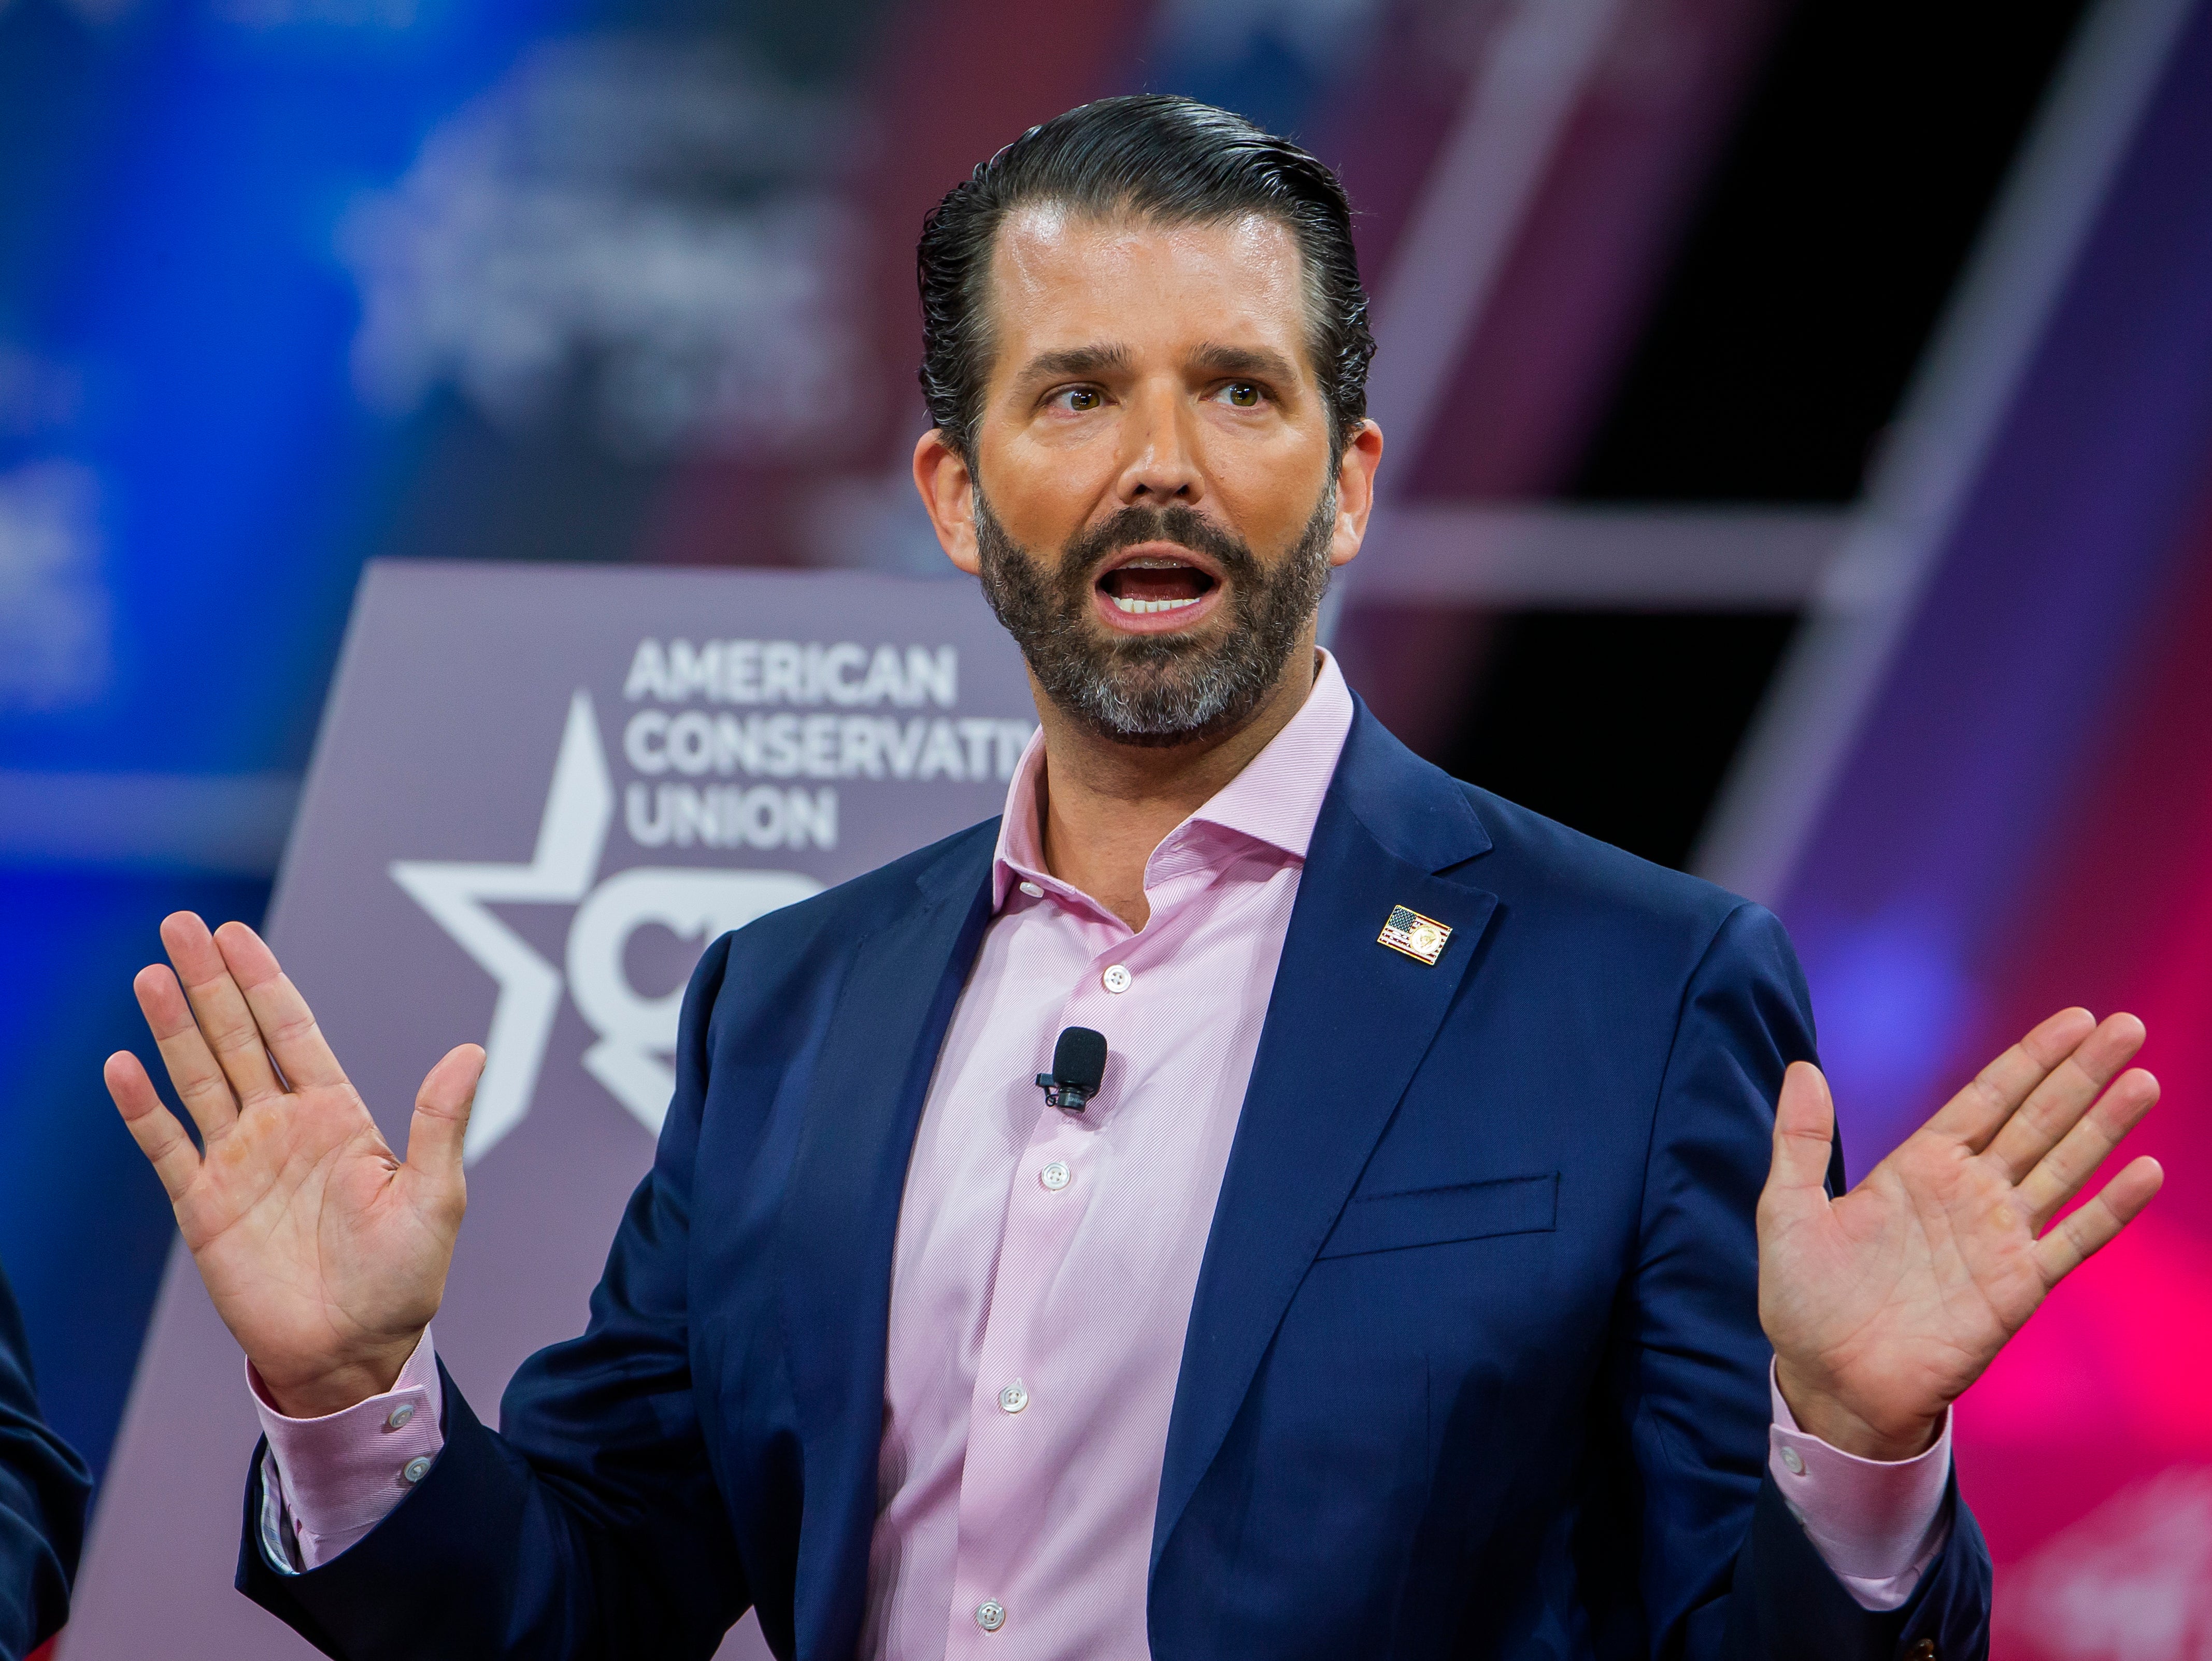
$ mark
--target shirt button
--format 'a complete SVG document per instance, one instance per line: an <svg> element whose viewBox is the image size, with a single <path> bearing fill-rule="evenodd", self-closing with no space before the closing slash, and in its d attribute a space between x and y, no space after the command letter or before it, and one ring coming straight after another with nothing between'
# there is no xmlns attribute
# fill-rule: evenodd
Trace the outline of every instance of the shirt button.
<svg viewBox="0 0 2212 1661"><path fill-rule="evenodd" d="M412 1405L403 1403L393 1408L387 1415L386 1424L387 1428L395 1431L402 1428L412 1420L416 1410Z"/></svg>
<svg viewBox="0 0 2212 1661"><path fill-rule="evenodd" d="M1126 992L1133 983L1133 977L1126 966L1117 964L1108 967L1103 973L1102 983L1107 993L1117 995Z"/></svg>
<svg viewBox="0 0 2212 1661"><path fill-rule="evenodd" d="M432 1460L425 1456L419 1456L407 1462L401 1473L404 1481L410 1485L418 1483L428 1473L431 1467Z"/></svg>
<svg viewBox="0 0 2212 1661"><path fill-rule="evenodd" d="M1030 1396L1023 1384L1018 1380L1006 1386L998 1395L998 1402L1003 1411L1010 1415L1020 1413L1029 1404Z"/></svg>
<svg viewBox="0 0 2212 1661"><path fill-rule="evenodd" d="M1801 1455L1793 1448L1785 1446L1781 1451L1781 1460L1787 1469L1794 1475L1803 1475L1805 1469L1805 1463Z"/></svg>
<svg viewBox="0 0 2212 1661"><path fill-rule="evenodd" d="M1041 885L1032 881L1024 880L1018 885L1020 891L1031 897L1042 897L1044 891Z"/></svg>
<svg viewBox="0 0 2212 1661"><path fill-rule="evenodd" d="M1000 1629L1005 1622L1006 1612L1003 1605L994 1599L988 1599L977 1606L974 1617L978 1628L988 1633L994 1633Z"/></svg>
<svg viewBox="0 0 2212 1661"><path fill-rule="evenodd" d="M1048 1190L1056 1192L1064 1189L1071 1180L1071 1173L1068 1166L1063 1162L1056 1160L1047 1164L1039 1173L1041 1183Z"/></svg>

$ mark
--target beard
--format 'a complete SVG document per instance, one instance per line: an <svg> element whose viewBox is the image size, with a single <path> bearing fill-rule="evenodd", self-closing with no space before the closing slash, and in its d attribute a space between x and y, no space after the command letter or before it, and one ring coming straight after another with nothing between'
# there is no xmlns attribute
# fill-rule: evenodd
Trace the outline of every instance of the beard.
<svg viewBox="0 0 2212 1661"><path fill-rule="evenodd" d="M1209 739L1243 725L1272 691L1316 613L1328 583L1337 494L1332 480L1290 552L1272 575L1245 544L1186 506L1128 506L1068 544L1056 569L1047 568L1006 535L978 488L975 524L983 591L999 620L1017 642L1034 676L1057 708L1100 736L1124 744L1163 748ZM1093 619L1092 588L1101 566L1124 549L1152 541L1176 544L1209 556L1223 573L1234 616L1208 639L1177 633L1113 636Z"/></svg>

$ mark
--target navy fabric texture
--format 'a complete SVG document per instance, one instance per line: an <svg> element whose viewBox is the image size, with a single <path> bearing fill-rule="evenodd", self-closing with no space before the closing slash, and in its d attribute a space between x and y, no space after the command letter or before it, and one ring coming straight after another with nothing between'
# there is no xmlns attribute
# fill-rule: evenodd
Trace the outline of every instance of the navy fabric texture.
<svg viewBox="0 0 2212 1661"><path fill-rule="evenodd" d="M1769 1351L1756 1319L1754 1219L1783 1068L1814 1051L1807 989L1780 925L1760 908L1590 840L1440 773L1407 751L1361 709L1317 824L1194 1297L1163 1471L1147 1615L1159 1661L1346 1661L1346 1658L1829 1658L1887 1661L1926 1638L1950 1661L1986 1652L1990 1559L1967 1509L1949 1497L1950 1541L1903 1610L1869 1614L1826 1568L1766 1476ZM779 1657L842 1661L860 1640L874 1514L892 1247L908 1159L931 1070L987 922L993 822L764 919L708 949L686 997L675 1097L656 1156L615 1240L585 1335L532 1357L511 1382L495 1434L447 1382L447 1447L428 1475L365 1540L310 1573L283 1576L260 1558L251 1478L238 1585L329 1654L355 1661L706 1658L749 1605ZM1454 929L1433 967L1377 945L1384 918L1403 904Z"/></svg>
<svg viewBox="0 0 2212 1661"><path fill-rule="evenodd" d="M19 1661L64 1625L82 1539L90 1482L87 1468L73 1450L47 1426L40 1408L22 1323L11 1290L0 1276L0 1661Z"/></svg>

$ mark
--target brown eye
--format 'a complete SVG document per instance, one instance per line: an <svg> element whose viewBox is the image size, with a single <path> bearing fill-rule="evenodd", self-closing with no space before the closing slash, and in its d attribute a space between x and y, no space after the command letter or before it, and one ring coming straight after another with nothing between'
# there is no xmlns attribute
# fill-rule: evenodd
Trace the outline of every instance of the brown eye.
<svg viewBox="0 0 2212 1661"><path fill-rule="evenodd" d="M1226 389L1229 400L1233 406L1243 409L1255 408L1261 400L1260 390L1253 383L1231 383Z"/></svg>
<svg viewBox="0 0 2212 1661"><path fill-rule="evenodd" d="M1101 398L1095 388L1074 388L1067 393L1067 407L1074 412L1088 412L1100 406Z"/></svg>

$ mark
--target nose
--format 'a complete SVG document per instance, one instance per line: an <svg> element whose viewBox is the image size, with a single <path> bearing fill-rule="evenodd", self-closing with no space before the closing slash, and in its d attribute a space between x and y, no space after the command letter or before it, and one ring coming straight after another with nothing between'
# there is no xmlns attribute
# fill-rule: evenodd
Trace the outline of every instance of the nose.
<svg viewBox="0 0 2212 1661"><path fill-rule="evenodd" d="M1180 384L1164 380L1146 386L1131 399L1131 417L1124 425L1125 455L1115 492L1121 505L1196 505L1205 495L1203 471L1197 448L1198 435L1188 398Z"/></svg>

